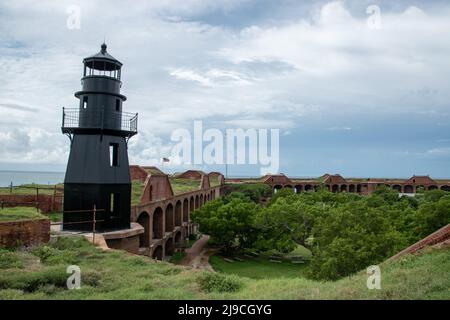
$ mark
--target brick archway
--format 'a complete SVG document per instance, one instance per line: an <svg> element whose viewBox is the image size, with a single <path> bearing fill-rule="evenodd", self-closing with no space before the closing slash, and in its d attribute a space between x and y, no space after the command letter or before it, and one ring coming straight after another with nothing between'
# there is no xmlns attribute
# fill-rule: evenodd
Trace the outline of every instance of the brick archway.
<svg viewBox="0 0 450 320"><path fill-rule="evenodd" d="M166 240L165 245L165 256L172 256L174 252L175 249L173 240L174 239L170 238Z"/></svg>
<svg viewBox="0 0 450 320"><path fill-rule="evenodd" d="M161 260L163 259L163 249L161 245L158 245L158 246L154 248L152 255L153 260L154 259Z"/></svg>
<svg viewBox="0 0 450 320"><path fill-rule="evenodd" d="M139 235L139 247L149 247L150 241L150 216L147 212L143 211L139 216L137 220L137 224L138 222L144 229L144 233Z"/></svg>
<svg viewBox="0 0 450 320"><path fill-rule="evenodd" d="M181 232L177 232L174 237L174 241L176 246L180 246L182 242L182 234Z"/></svg>
<svg viewBox="0 0 450 320"><path fill-rule="evenodd" d="M162 239L163 237L164 232L163 217L163 211L161 207L157 207L154 212L153 215L153 239Z"/></svg>
<svg viewBox="0 0 450 320"><path fill-rule="evenodd" d="M181 226L182 222L182 205L180 200L179 199L176 203L175 208L175 226Z"/></svg>
<svg viewBox="0 0 450 320"><path fill-rule="evenodd" d="M165 232L171 232L174 228L174 218L173 205L170 203L169 203L166 208L165 213Z"/></svg>
<svg viewBox="0 0 450 320"><path fill-rule="evenodd" d="M187 198L185 198L183 202L183 222L188 222L189 220L189 202Z"/></svg>

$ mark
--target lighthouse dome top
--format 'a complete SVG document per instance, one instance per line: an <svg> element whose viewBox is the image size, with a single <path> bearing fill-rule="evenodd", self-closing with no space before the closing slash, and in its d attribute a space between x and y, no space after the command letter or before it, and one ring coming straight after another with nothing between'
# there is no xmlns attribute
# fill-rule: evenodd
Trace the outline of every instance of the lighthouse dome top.
<svg viewBox="0 0 450 320"><path fill-rule="evenodd" d="M101 50L97 54L84 58L83 62L87 67L92 69L108 71L119 70L123 64L107 52L107 46L104 42L101 46Z"/></svg>

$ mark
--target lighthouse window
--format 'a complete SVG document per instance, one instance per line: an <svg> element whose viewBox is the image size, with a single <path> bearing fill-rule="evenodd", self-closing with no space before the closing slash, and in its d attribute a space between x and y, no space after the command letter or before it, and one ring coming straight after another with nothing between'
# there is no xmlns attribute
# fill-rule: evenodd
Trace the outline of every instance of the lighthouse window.
<svg viewBox="0 0 450 320"><path fill-rule="evenodd" d="M118 151L119 145L116 143L111 143L109 147L109 151L110 165L112 167L117 167L118 165Z"/></svg>
<svg viewBox="0 0 450 320"><path fill-rule="evenodd" d="M83 97L83 109L86 109L88 104L88 97Z"/></svg>
<svg viewBox="0 0 450 320"><path fill-rule="evenodd" d="M116 99L116 111L119 112L120 112L120 99Z"/></svg>
<svg viewBox="0 0 450 320"><path fill-rule="evenodd" d="M114 214L115 215L120 209L120 194L118 193L111 193L110 196L110 213ZM114 216L110 217L113 218L114 218Z"/></svg>

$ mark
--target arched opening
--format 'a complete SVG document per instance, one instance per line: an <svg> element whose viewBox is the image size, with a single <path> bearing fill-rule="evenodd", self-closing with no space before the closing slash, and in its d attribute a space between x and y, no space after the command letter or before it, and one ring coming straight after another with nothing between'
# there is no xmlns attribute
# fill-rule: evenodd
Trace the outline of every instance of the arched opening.
<svg viewBox="0 0 450 320"><path fill-rule="evenodd" d="M163 222L163 210L159 207L157 208L156 208L153 214L153 239L159 239L163 238L164 227Z"/></svg>
<svg viewBox="0 0 450 320"><path fill-rule="evenodd" d="M188 222L189 216L189 204L188 199L184 199L183 204L183 222Z"/></svg>
<svg viewBox="0 0 450 320"><path fill-rule="evenodd" d="M401 185L393 185L392 189L398 191L400 193L402 193L402 189Z"/></svg>
<svg viewBox="0 0 450 320"><path fill-rule="evenodd" d="M152 194L153 196L153 185L150 185L148 199L148 201L152 201L153 199L151 198L153 198Z"/></svg>
<svg viewBox="0 0 450 320"><path fill-rule="evenodd" d="M405 185L404 188L404 193L414 193L414 187L411 185Z"/></svg>
<svg viewBox="0 0 450 320"><path fill-rule="evenodd" d="M142 212L139 216L137 220L137 224L138 222L144 229L144 233L140 234L139 237L139 247L149 247L150 239L150 217L148 213L146 212Z"/></svg>
<svg viewBox="0 0 450 320"><path fill-rule="evenodd" d="M177 201L176 203L175 210L175 226L181 226L182 222L182 206L181 201Z"/></svg>
<svg viewBox="0 0 450 320"><path fill-rule="evenodd" d="M181 232L177 232L175 235L174 239L175 243L176 246L180 246L182 241Z"/></svg>
<svg viewBox="0 0 450 320"><path fill-rule="evenodd" d="M195 201L193 196L191 196L189 203L189 211L190 213L194 211L195 207Z"/></svg>
<svg viewBox="0 0 450 320"><path fill-rule="evenodd" d="M163 250L162 246L158 246L153 250L152 257L153 259L162 260L163 256Z"/></svg>
<svg viewBox="0 0 450 320"><path fill-rule="evenodd" d="M326 191L330 191L330 185L326 184L324 185L323 186Z"/></svg>
<svg viewBox="0 0 450 320"><path fill-rule="evenodd" d="M210 199L211 195L209 193L207 196L207 201L208 201L212 200Z"/></svg>
<svg viewBox="0 0 450 320"><path fill-rule="evenodd" d="M278 190L282 189L282 186L280 185L275 185L274 188L274 190L273 190L275 194L276 194Z"/></svg>
<svg viewBox="0 0 450 320"><path fill-rule="evenodd" d="M169 203L166 208L165 213L165 232L170 232L173 230L174 226L174 218L173 209L173 205Z"/></svg>
<svg viewBox="0 0 450 320"><path fill-rule="evenodd" d="M170 238L166 240L165 247L165 256L172 256L174 252L174 245L173 240L174 239Z"/></svg>
<svg viewBox="0 0 450 320"><path fill-rule="evenodd" d="M359 184L358 184L356 189L358 190L356 191L357 193L361 193L362 186Z"/></svg>
<svg viewBox="0 0 450 320"><path fill-rule="evenodd" d="M432 185L428 187L428 190L432 191L430 190L434 190L438 189L438 187L434 185Z"/></svg>
<svg viewBox="0 0 450 320"><path fill-rule="evenodd" d="M441 186L441 190L443 190L449 192L450 192L450 186L444 185L446 186Z"/></svg>
<svg viewBox="0 0 450 320"><path fill-rule="evenodd" d="M204 200L203 194L201 194L200 197L200 202L199 200L200 204L199 202L200 208L203 206Z"/></svg>
<svg viewBox="0 0 450 320"><path fill-rule="evenodd" d="M347 192L347 185L341 185L340 190L342 192Z"/></svg>
<svg viewBox="0 0 450 320"><path fill-rule="evenodd" d="M349 191L350 193L354 193L355 191L355 185L354 184L350 184L349 187Z"/></svg>
<svg viewBox="0 0 450 320"><path fill-rule="evenodd" d="M307 184L307 186L306 184L304 189L306 193L307 192L314 190L313 189L312 185Z"/></svg>
<svg viewBox="0 0 450 320"><path fill-rule="evenodd" d="M420 185L416 186L416 192L424 191L425 189L423 185Z"/></svg>
<svg viewBox="0 0 450 320"><path fill-rule="evenodd" d="M196 195L195 200L195 209L198 209L199 207L199 197L200 196Z"/></svg>
<svg viewBox="0 0 450 320"><path fill-rule="evenodd" d="M215 192L213 189L211 192L211 199L214 200L215 198Z"/></svg>
<svg viewBox="0 0 450 320"><path fill-rule="evenodd" d="M332 191L333 193L337 193L339 190L339 186L335 184L332 186Z"/></svg>
<svg viewBox="0 0 450 320"><path fill-rule="evenodd" d="M295 192L297 193L301 193L303 190L302 185L296 185L295 188Z"/></svg>
<svg viewBox="0 0 450 320"><path fill-rule="evenodd" d="M318 185L314 185L313 188L315 192L319 191L320 190L320 186Z"/></svg>

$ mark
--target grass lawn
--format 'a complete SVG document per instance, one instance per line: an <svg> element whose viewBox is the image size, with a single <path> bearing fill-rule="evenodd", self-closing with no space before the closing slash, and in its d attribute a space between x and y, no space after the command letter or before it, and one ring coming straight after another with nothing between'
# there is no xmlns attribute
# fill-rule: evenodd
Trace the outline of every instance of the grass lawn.
<svg viewBox="0 0 450 320"><path fill-rule="evenodd" d="M136 205L140 203L140 200L144 191L144 183L138 180L133 180L132 183L131 202L132 205Z"/></svg>
<svg viewBox="0 0 450 320"><path fill-rule="evenodd" d="M61 222L63 219L63 213L61 212L51 212L49 213L45 213L44 215L48 217L52 222Z"/></svg>
<svg viewBox="0 0 450 320"><path fill-rule="evenodd" d="M12 194L28 195L29 194L36 195L36 188L39 188L39 194L53 195L54 193L54 189L55 185L30 184L24 184L19 186L15 187L12 188ZM0 190L0 194L11 194L10 189L9 187L1 187ZM61 193L63 188L63 184L57 184L56 186L58 190L56 191L60 193Z"/></svg>
<svg viewBox="0 0 450 320"><path fill-rule="evenodd" d="M30 219L37 219L46 218L46 216L37 211L36 208L26 207L10 207L12 208L8 208L0 209L0 222L9 221L23 220Z"/></svg>
<svg viewBox="0 0 450 320"><path fill-rule="evenodd" d="M174 194L180 194L192 191L198 190L200 186L200 180L177 178L170 177L169 179L173 190Z"/></svg>
<svg viewBox="0 0 450 320"><path fill-rule="evenodd" d="M210 177L210 186L213 187L218 186L220 185L220 181L219 176L215 176L217 177Z"/></svg>
<svg viewBox="0 0 450 320"><path fill-rule="evenodd" d="M235 292L206 291L201 285L202 272L164 262L155 262L149 258L132 255L117 250L103 251L94 247L85 238L75 237L64 237L51 244L28 250L8 250L0 249L0 299L389 299L450 299L450 278L448 272L450 268L450 248L425 252L381 265L381 290L368 290L366 286L367 276L364 270L352 276L333 282L323 282L310 280L303 277L282 277L261 279L233 276L241 285ZM67 276L66 267L75 264L81 268L81 288L77 290L67 290L66 285Z"/></svg>
<svg viewBox="0 0 450 320"><path fill-rule="evenodd" d="M252 258L243 258L246 260L241 262L237 261L232 262L226 262L222 256L212 256L210 259L210 263L215 271L256 279L285 278L293 278L302 277L307 267L305 264L296 264L286 261L279 263L270 262L266 257Z"/></svg>

